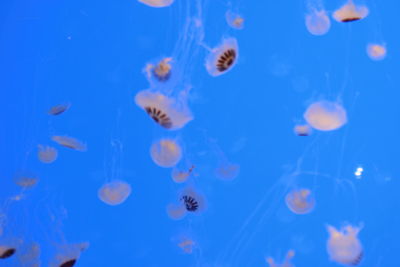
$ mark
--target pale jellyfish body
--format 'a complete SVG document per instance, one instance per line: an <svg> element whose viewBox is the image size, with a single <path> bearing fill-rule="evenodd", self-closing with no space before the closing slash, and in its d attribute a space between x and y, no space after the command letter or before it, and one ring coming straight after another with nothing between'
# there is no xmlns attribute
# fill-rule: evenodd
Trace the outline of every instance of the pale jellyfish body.
<svg viewBox="0 0 400 267"><path fill-rule="evenodd" d="M84 243L74 244L64 245L60 247L58 252L57 253L51 261L49 265L49 267L71 267L75 265L79 258L82 252L88 248L89 244L90 243Z"/></svg>
<svg viewBox="0 0 400 267"><path fill-rule="evenodd" d="M229 26L235 29L237 29L239 30L244 28L244 18L239 14L233 12L229 10L225 13L226 20Z"/></svg>
<svg viewBox="0 0 400 267"><path fill-rule="evenodd" d="M172 66L171 64L172 58L170 57L166 58L164 58L159 61L155 63L150 63L146 64L146 66L144 70L150 83L154 83L159 82L163 83L168 81L171 76L172 70Z"/></svg>
<svg viewBox="0 0 400 267"><path fill-rule="evenodd" d="M179 220L183 218L186 214L186 210L185 206L181 203L177 204L168 204L166 210L169 217L174 220Z"/></svg>
<svg viewBox="0 0 400 267"><path fill-rule="evenodd" d="M55 116L59 115L63 113L69 109L71 105L70 103L63 103L65 104L61 104L51 107L49 111L48 112L49 115L53 115Z"/></svg>
<svg viewBox="0 0 400 267"><path fill-rule="evenodd" d="M215 170L215 174L217 178L224 180L232 180L236 178L239 174L240 170L240 166L241 165L228 162L222 162Z"/></svg>
<svg viewBox="0 0 400 267"><path fill-rule="evenodd" d="M310 12L305 16L305 21L306 27L309 32L314 35L322 35L326 34L329 30L331 25L329 17L326 13L326 11L322 9L323 10L317 10L313 8L312 8Z"/></svg>
<svg viewBox="0 0 400 267"><path fill-rule="evenodd" d="M269 265L269 267L296 267L291 263L291 259L294 257L295 253L293 250L289 250L287 253L285 258L283 262L279 263L275 262L275 260L274 259L270 257L266 258L266 261Z"/></svg>
<svg viewBox="0 0 400 267"><path fill-rule="evenodd" d="M237 61L239 55L238 44L236 38L228 38L224 39L220 45L212 49L206 59L205 64L206 68L208 72L211 76L218 76L223 74L227 72L232 69L235 65Z"/></svg>
<svg viewBox="0 0 400 267"><path fill-rule="evenodd" d="M100 200L109 205L113 206L121 204L128 198L131 193L131 186L127 183L123 181L119 180L115 180L110 182L103 185L98 191L98 196Z"/></svg>
<svg viewBox="0 0 400 267"><path fill-rule="evenodd" d="M348 0L348 2L333 13L333 17L336 21L341 22L350 22L359 20L364 18L368 15L369 11L367 7L365 6L358 6L354 4L352 0Z"/></svg>
<svg viewBox="0 0 400 267"><path fill-rule="evenodd" d="M188 179L192 172L195 167L193 164L187 171L183 171L175 167L172 171L171 174L171 176L174 182L178 183L182 183L186 181Z"/></svg>
<svg viewBox="0 0 400 267"><path fill-rule="evenodd" d="M321 101L313 103L309 106L303 116L309 125L315 129L322 131L330 131L335 130L340 128L347 123L347 112L342 106L335 102L325 101Z"/></svg>
<svg viewBox="0 0 400 267"><path fill-rule="evenodd" d="M48 146L38 145L38 157L41 162L46 163L48 164L53 162L57 159L58 153L57 149L53 147Z"/></svg>
<svg viewBox="0 0 400 267"><path fill-rule="evenodd" d="M175 0L137 0L140 2L148 6L158 8L170 6L174 1Z"/></svg>
<svg viewBox="0 0 400 267"><path fill-rule="evenodd" d="M387 52L385 45L377 44L368 44L367 47L367 53L370 58L375 61L383 60L386 56L386 50Z"/></svg>
<svg viewBox="0 0 400 267"><path fill-rule="evenodd" d="M35 186L38 182L38 178L31 176L33 177L23 176L19 176L15 178L15 183L19 186L25 188L30 188Z"/></svg>
<svg viewBox="0 0 400 267"><path fill-rule="evenodd" d="M83 152L87 150L86 144L85 144L78 140L74 138L67 136L52 136L51 139L55 142L62 146L75 150Z"/></svg>
<svg viewBox="0 0 400 267"><path fill-rule="evenodd" d="M151 157L155 163L161 167L163 167L167 168L175 166L180 160L182 156L182 150L180 146L175 140L171 139L162 139L157 141L152 145L150 149L150 153Z"/></svg>
<svg viewBox="0 0 400 267"><path fill-rule="evenodd" d="M327 228L329 234L329 238L327 242L327 250L331 260L341 264L348 265L358 265L362 259L363 253L363 249L360 241L358 238L358 234L362 227L354 227L350 225L343 227L339 230L332 226L328 225Z"/></svg>
<svg viewBox="0 0 400 267"><path fill-rule="evenodd" d="M287 206L293 213L298 214L305 214L309 213L314 209L315 205L315 199L311 191L308 189L300 188L302 189L296 189L291 191L286 195L285 200Z"/></svg>
<svg viewBox="0 0 400 267"><path fill-rule="evenodd" d="M16 252L18 252L23 242L21 239L13 238L6 238L0 241L0 260L4 260L9 258L15 255Z"/></svg>
<svg viewBox="0 0 400 267"><path fill-rule="evenodd" d="M182 250L184 253L191 254L193 251L194 245L195 247L195 242L193 240L189 239L185 239L181 241L178 245Z"/></svg>

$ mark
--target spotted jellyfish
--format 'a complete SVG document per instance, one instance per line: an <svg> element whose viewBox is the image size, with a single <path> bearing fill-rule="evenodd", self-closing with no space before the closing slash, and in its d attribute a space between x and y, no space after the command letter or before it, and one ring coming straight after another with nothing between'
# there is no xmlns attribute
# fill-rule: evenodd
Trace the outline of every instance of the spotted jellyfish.
<svg viewBox="0 0 400 267"><path fill-rule="evenodd" d="M358 237L358 233L361 231L362 227L356 227L349 225L347 225L338 230L334 227L330 225L327 225L327 229L329 236L327 243L327 249L329 256L331 260L341 264L355 266L353 265L357 265L361 262L363 255L363 250L362 245Z"/></svg>
<svg viewBox="0 0 400 267"><path fill-rule="evenodd" d="M333 13L333 17L336 21L341 22L350 22L360 20L364 18L368 15L369 11L367 7L366 6L356 5L353 2L353 0L348 0L346 4L345 4Z"/></svg>
<svg viewBox="0 0 400 267"><path fill-rule="evenodd" d="M326 12L322 7L320 8L315 7L311 5L309 7L309 12L306 14L305 19L305 24L308 31L312 34L318 36L326 34L329 30L331 25L329 17Z"/></svg>
<svg viewBox="0 0 400 267"><path fill-rule="evenodd" d="M216 47L211 49L209 55L206 57L205 66L208 72L212 76L218 76L228 72L234 67L238 59L239 55L238 43L236 39L232 37L221 40L223 41Z"/></svg>
<svg viewBox="0 0 400 267"><path fill-rule="evenodd" d="M370 58L375 61L379 61L384 59L386 56L386 46L383 44L376 44L372 43L367 45L367 53Z"/></svg>
<svg viewBox="0 0 400 267"><path fill-rule="evenodd" d="M150 149L150 154L152 159L158 166L167 168L175 166L180 160L182 156L182 150L180 145L173 139L169 139L165 138L166 139L161 139L153 143Z"/></svg>
<svg viewBox="0 0 400 267"><path fill-rule="evenodd" d="M309 125L315 129L322 131L330 131L335 130L340 128L347 123L347 113L343 106L338 103L323 100L323 101L314 102L308 107L303 116Z"/></svg>
<svg viewBox="0 0 400 267"><path fill-rule="evenodd" d="M58 153L57 149L53 147L48 146L38 145L38 158L41 162L46 163L48 164L53 162L57 159Z"/></svg>
<svg viewBox="0 0 400 267"><path fill-rule="evenodd" d="M274 259L270 257L266 258L266 261L269 265L269 267L296 267L291 263L291 259L294 257L295 253L293 250L289 250L286 255L284 261L280 263L275 262L275 260Z"/></svg>
<svg viewBox="0 0 400 267"><path fill-rule="evenodd" d="M310 189L301 188L299 189L295 189L291 191L287 194L285 198L285 202L287 206L293 213L298 214L305 214L309 213L314 209L315 205L315 199Z"/></svg>
<svg viewBox="0 0 400 267"><path fill-rule="evenodd" d="M138 0L139 2L151 7L159 8L164 7L170 6L174 1L175 0Z"/></svg>
<svg viewBox="0 0 400 267"><path fill-rule="evenodd" d="M108 183L105 183L98 191L98 196L100 200L109 205L113 206L121 204L128 198L131 193L131 186L127 183L121 180L115 180Z"/></svg>

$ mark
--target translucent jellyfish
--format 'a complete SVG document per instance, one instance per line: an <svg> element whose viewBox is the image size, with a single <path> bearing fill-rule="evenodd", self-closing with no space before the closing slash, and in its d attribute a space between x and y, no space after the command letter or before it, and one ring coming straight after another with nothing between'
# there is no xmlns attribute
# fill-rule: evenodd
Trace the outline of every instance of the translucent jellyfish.
<svg viewBox="0 0 400 267"><path fill-rule="evenodd" d="M153 76L157 81L161 82L165 82L169 79L171 75L172 67L170 63L172 60L171 56L167 58L164 58L155 64L152 63L148 63L145 68L145 71L150 82L151 81L152 81Z"/></svg>
<svg viewBox="0 0 400 267"><path fill-rule="evenodd" d="M191 254L193 251L193 247L195 246L195 242L193 240L189 239L185 239L181 241L178 245L182 250L184 253Z"/></svg>
<svg viewBox="0 0 400 267"><path fill-rule="evenodd" d="M140 2L144 4L149 6L158 8L170 6L174 1L175 0L137 0Z"/></svg>
<svg viewBox="0 0 400 267"><path fill-rule="evenodd" d="M89 244L90 243L84 242L86 243L70 244L64 245L59 248L59 250L55 256L51 261L49 267L73 267L79 258L81 253L82 252L88 248Z"/></svg>
<svg viewBox="0 0 400 267"><path fill-rule="evenodd" d="M368 15L369 11L367 7L365 6L358 6L353 3L353 0L348 0L346 4L345 4L333 13L333 17L336 21L341 22L350 22L359 20L364 18Z"/></svg>
<svg viewBox="0 0 400 267"><path fill-rule="evenodd" d="M100 200L107 204L112 206L121 204L128 198L131 193L131 186L127 183L123 181L119 180L115 180L110 182L103 185L98 191L98 196Z"/></svg>
<svg viewBox="0 0 400 267"><path fill-rule="evenodd" d="M244 18L239 14L235 13L230 10L228 10L225 15L226 19L227 22L229 26L235 29L243 29L244 27Z"/></svg>
<svg viewBox="0 0 400 267"><path fill-rule="evenodd" d="M177 101L176 99L168 97L167 96L157 92L153 92L149 90L145 90L140 92L135 96L135 100L136 104L146 111L147 114L158 124L164 128L170 130L175 130L183 128L187 123L193 119L190 111L186 105L186 101ZM186 98L182 94L181 99Z"/></svg>
<svg viewBox="0 0 400 267"><path fill-rule="evenodd" d="M377 61L382 60L386 57L386 46L381 44L368 44L367 47L367 53L369 57L373 60Z"/></svg>
<svg viewBox="0 0 400 267"><path fill-rule="evenodd" d="M296 135L301 136L308 136L312 133L312 129L309 125L305 124L303 125L297 125L294 127L294 131Z"/></svg>
<svg viewBox="0 0 400 267"><path fill-rule="evenodd" d="M362 228L362 226L358 227L347 225L338 230L335 227L328 225L327 228L329 234L329 238L327 242L327 250L331 260L341 264L348 265L357 265L361 262L363 255L363 249L360 241L358 238L358 234Z"/></svg>
<svg viewBox="0 0 400 267"><path fill-rule="evenodd" d="M86 144L85 144L78 140L74 138L67 136L52 136L51 139L60 145L68 148L83 152L87 150Z"/></svg>
<svg viewBox="0 0 400 267"><path fill-rule="evenodd" d="M13 256L20 248L23 242L21 239L13 238L5 238L1 240L0 241L0 260L4 260L9 258Z"/></svg>
<svg viewBox="0 0 400 267"><path fill-rule="evenodd" d="M266 261L269 265L269 267L296 267L291 263L291 259L294 257L295 253L293 250L289 250L287 253L285 258L283 262L281 263L276 263L274 259L270 257L266 258Z"/></svg>
<svg viewBox="0 0 400 267"><path fill-rule="evenodd" d="M14 180L17 185L24 188L29 188L33 187L38 183L38 179L37 177L32 175L33 176L17 175Z"/></svg>
<svg viewBox="0 0 400 267"><path fill-rule="evenodd" d="M193 212L197 213L201 212L205 210L205 202L204 197L195 191L191 188L186 188L181 194L180 200L181 202L184 206L186 210L187 211L192 213Z"/></svg>
<svg viewBox="0 0 400 267"><path fill-rule="evenodd" d="M236 39L231 37L231 38L224 39L220 45L212 49L206 59L205 65L208 72L211 76L218 76L223 74L227 72L232 69L235 65L238 59L239 55L238 45Z"/></svg>
<svg viewBox="0 0 400 267"><path fill-rule="evenodd" d="M40 265L40 252L41 252L39 243L33 242L32 243L24 244L26 245L22 246L21 250L17 256L19 264L19 266L24 267L39 267Z"/></svg>
<svg viewBox="0 0 400 267"><path fill-rule="evenodd" d="M310 189L300 188L302 189L296 189L291 191L286 195L285 200L287 206L293 213L298 214L305 214L309 213L314 209L315 205L315 199Z"/></svg>
<svg viewBox="0 0 400 267"><path fill-rule="evenodd" d="M51 107L49 111L48 112L49 115L55 115L53 116L59 115L63 113L70 108L71 104L69 103L64 103L62 104L61 104Z"/></svg>
<svg viewBox="0 0 400 267"><path fill-rule="evenodd" d="M329 17L324 9L319 10L315 9L317 8L311 7L309 12L306 14L305 18L305 22L307 30L312 34L317 36L326 34L329 30L331 25Z"/></svg>
<svg viewBox="0 0 400 267"><path fill-rule="evenodd" d="M182 150L179 144L173 139L169 139L165 138L167 139L161 139L153 143L150 149L150 153L151 157L156 164L162 167L166 167L167 168L175 166L180 160L182 156Z"/></svg>
<svg viewBox="0 0 400 267"><path fill-rule="evenodd" d="M223 161L225 162L221 162L217 168L215 170L215 174L217 178L224 180L232 180L236 178L239 174L240 170L240 165L238 164L231 163L227 161Z"/></svg>
<svg viewBox="0 0 400 267"><path fill-rule="evenodd" d="M186 214L186 210L185 206L181 203L177 204L168 204L166 210L168 215L171 219L178 220L182 219Z"/></svg>
<svg viewBox="0 0 400 267"><path fill-rule="evenodd" d="M49 146L38 145L38 157L41 162L46 163L51 163L55 161L57 159L58 153L57 149L54 148Z"/></svg>
<svg viewBox="0 0 400 267"><path fill-rule="evenodd" d="M183 171L181 170L176 167L173 168L171 175L174 182L178 183L182 183L186 181L188 179L195 167L193 164L187 171Z"/></svg>
<svg viewBox="0 0 400 267"><path fill-rule="evenodd" d="M325 101L320 101L311 104L307 109L303 116L309 125L315 129L322 131L330 131L338 129L347 123L347 114L345 109L339 104L335 102Z"/></svg>

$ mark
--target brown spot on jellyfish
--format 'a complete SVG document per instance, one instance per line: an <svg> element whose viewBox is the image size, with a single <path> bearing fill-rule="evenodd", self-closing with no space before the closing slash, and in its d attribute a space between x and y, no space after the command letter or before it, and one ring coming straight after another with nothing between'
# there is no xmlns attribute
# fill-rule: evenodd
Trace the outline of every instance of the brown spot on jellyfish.
<svg viewBox="0 0 400 267"><path fill-rule="evenodd" d="M63 103L65 104L61 104L51 107L49 111L48 112L49 115L55 115L53 116L59 115L63 113L70 108L71 104L69 103Z"/></svg>
<svg viewBox="0 0 400 267"><path fill-rule="evenodd" d="M284 261L280 263L275 262L275 260L274 259L270 257L266 258L266 261L269 265L269 267L296 267L291 263L291 259L294 257L295 253L293 250L289 250L286 255Z"/></svg>
<svg viewBox="0 0 400 267"><path fill-rule="evenodd" d="M312 129L309 125L305 124L306 125L297 125L294 127L294 131L297 136L308 136L312 133Z"/></svg>
<svg viewBox="0 0 400 267"><path fill-rule="evenodd" d="M98 191L98 196L100 200L109 205L113 206L121 204L128 198L131 193L131 186L127 183L123 181L119 180L115 180L110 182L103 185Z"/></svg>
<svg viewBox="0 0 400 267"><path fill-rule="evenodd" d="M175 166L180 160L182 156L182 150L179 144L173 139L169 139L165 138L167 139L161 139L153 143L150 149L150 154L152 159L158 166L167 168Z"/></svg>
<svg viewBox="0 0 400 267"><path fill-rule="evenodd" d="M234 67L237 61L239 54L238 46L236 38L228 38L224 39L220 45L212 49L206 59L205 65L208 72L211 76L218 76L223 74L227 72Z"/></svg>
<svg viewBox="0 0 400 267"><path fill-rule="evenodd" d="M0 259L7 259L13 256L20 248L23 242L21 239L13 238L5 238L0 241Z"/></svg>
<svg viewBox="0 0 400 267"><path fill-rule="evenodd" d="M333 17L336 21L341 22L350 22L360 20L364 18L368 15L369 11L367 7L365 6L356 6L353 2L353 0L348 0L346 4L345 4L333 13Z"/></svg>
<svg viewBox="0 0 400 267"><path fill-rule="evenodd" d="M159 61L157 64L153 65L152 63L148 63L145 68L145 72L146 72L148 78L151 79L153 76L157 81L161 82L165 82L169 79L171 75L171 71L172 67L170 63L173 59L169 57L170 58L165 58Z"/></svg>
<svg viewBox="0 0 400 267"><path fill-rule="evenodd" d="M306 214L311 212L315 207L315 199L311 191L312 190L302 188L300 189L296 189L291 191L286 195L285 200L287 206L293 213L298 214Z"/></svg>
<svg viewBox="0 0 400 267"><path fill-rule="evenodd" d="M158 92L153 92L150 90L144 90L135 95L135 100L136 104L140 107L145 110L148 115L158 124L164 128L170 130L176 130L184 127L187 123L193 119L190 111L186 105L185 96L181 95L179 99L172 98L162 94Z"/></svg>
<svg viewBox="0 0 400 267"><path fill-rule="evenodd" d="M38 145L38 158L41 162L46 163L48 164L53 162L57 159L58 153L57 149L54 148L49 146Z"/></svg>
<svg viewBox="0 0 400 267"><path fill-rule="evenodd" d="M235 29L237 29L239 30L244 28L244 18L240 15L229 10L225 13L226 20L229 26Z"/></svg>
<svg viewBox="0 0 400 267"><path fill-rule="evenodd" d="M49 267L71 267L75 265L80 256L81 252L87 249L89 245L86 241L85 243L74 244L70 244L64 245L59 248L59 251L51 261Z"/></svg>
<svg viewBox="0 0 400 267"><path fill-rule="evenodd" d="M137 0L140 2L148 6L158 8L170 6L174 1L175 0Z"/></svg>
<svg viewBox="0 0 400 267"><path fill-rule="evenodd" d="M379 44L372 44L372 43L367 45L367 53L370 58L375 61L383 60L386 56L386 47L383 43L383 45Z"/></svg>
<svg viewBox="0 0 400 267"><path fill-rule="evenodd" d="M363 249L360 241L358 238L358 234L362 228L362 226L358 227L347 225L338 230L334 227L330 225L327 225L327 229L329 236L327 243L327 250L331 260L341 264L354 266L359 264L361 262L363 255Z"/></svg>
<svg viewBox="0 0 400 267"><path fill-rule="evenodd" d="M307 30L312 34L318 36L326 34L329 30L331 25L329 17L324 9L319 10L315 9L317 8L311 7L309 12L305 17L305 22Z"/></svg>
<svg viewBox="0 0 400 267"><path fill-rule="evenodd" d="M0 246L0 259L6 259L10 257L15 254L16 250L15 248L10 247Z"/></svg>
<svg viewBox="0 0 400 267"><path fill-rule="evenodd" d="M85 144L78 140L74 138L67 136L52 136L51 139L55 142L62 146L75 150L83 152L87 150L86 144Z"/></svg>
<svg viewBox="0 0 400 267"><path fill-rule="evenodd" d="M315 129L322 131L330 131L335 130L340 128L347 123L347 114L345 109L339 104L335 102L325 101L319 101L311 104L307 109L303 116L309 125Z"/></svg>

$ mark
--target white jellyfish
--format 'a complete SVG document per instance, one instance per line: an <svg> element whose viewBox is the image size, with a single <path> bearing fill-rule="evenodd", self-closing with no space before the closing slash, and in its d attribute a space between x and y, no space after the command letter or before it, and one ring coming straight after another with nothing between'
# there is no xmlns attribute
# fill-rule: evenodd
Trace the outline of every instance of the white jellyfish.
<svg viewBox="0 0 400 267"><path fill-rule="evenodd" d="M299 136L308 136L312 133L312 129L309 125L305 124L300 124L302 125L295 125L294 129L294 133Z"/></svg>
<svg viewBox="0 0 400 267"><path fill-rule="evenodd" d="M326 34L329 30L331 25L329 17L324 9L318 9L314 7L310 7L308 12L305 17L305 22L307 30L312 34L318 36Z"/></svg>
<svg viewBox="0 0 400 267"><path fill-rule="evenodd" d="M330 131L335 130L340 128L347 123L347 114L345 109L339 104L335 102L325 101L319 101L311 104L307 109L303 116L309 125L315 129L322 131Z"/></svg>
<svg viewBox="0 0 400 267"><path fill-rule="evenodd" d="M113 206L121 204L128 198L131 193L131 186L127 183L121 180L115 180L108 183L105 183L98 191L98 196L100 200L109 205Z"/></svg>
<svg viewBox="0 0 400 267"><path fill-rule="evenodd" d="M367 53L370 58L375 61L383 60L386 56L386 51L387 53L386 46L383 44L376 44L372 43L367 45Z"/></svg>
<svg viewBox="0 0 400 267"><path fill-rule="evenodd" d="M238 60L239 54L238 44L236 39L232 37L224 39L223 40L220 45L212 49L207 57L206 56L205 66L208 72L212 76L218 76L223 74L227 72L233 68Z"/></svg>
<svg viewBox="0 0 400 267"><path fill-rule="evenodd" d="M269 267L296 267L291 263L291 259L294 257L295 253L293 250L289 250L286 255L284 261L280 263L275 262L275 260L274 259L270 257L266 258L266 261L269 265Z"/></svg>
<svg viewBox="0 0 400 267"><path fill-rule="evenodd" d="M174 1L175 0L137 0L140 2L144 4L149 6L158 8L170 6Z"/></svg>
<svg viewBox="0 0 400 267"><path fill-rule="evenodd" d="M53 162L57 159L58 153L57 149L53 147L48 146L38 145L38 157L41 162L46 163L48 164Z"/></svg>
<svg viewBox="0 0 400 267"><path fill-rule="evenodd" d="M291 191L286 195L285 200L287 206L293 213L298 214L305 214L309 213L314 209L315 205L315 199L311 191L311 190L305 188L301 188L299 189L295 189Z"/></svg>
<svg viewBox="0 0 400 267"><path fill-rule="evenodd" d="M49 267L71 267L75 265L79 258L82 252L88 248L89 244L89 243L85 242L84 243L72 244L65 244L59 247L58 246L58 250L56 254L51 260Z"/></svg>
<svg viewBox="0 0 400 267"><path fill-rule="evenodd" d="M356 5L353 2L353 0L348 0L346 4L345 4L333 13L333 17L336 21L341 22L350 22L359 20L364 18L368 15L369 11L367 7L366 6Z"/></svg>
<svg viewBox="0 0 400 267"><path fill-rule="evenodd" d="M51 139L55 142L62 146L75 150L83 152L87 150L86 144L85 144L78 140L74 138L67 136L52 136Z"/></svg>
<svg viewBox="0 0 400 267"><path fill-rule="evenodd" d="M169 139L165 138L166 139L161 139L153 143L150 149L150 154L152 159L155 163L161 167L165 167L167 168L175 166L180 160L182 156L182 150L180 145L173 139Z"/></svg>
<svg viewBox="0 0 400 267"><path fill-rule="evenodd" d="M350 225L346 225L339 230L334 227L330 225L327 225L327 229L329 236L327 243L327 250L331 260L341 264L348 265L357 265L361 262L363 255L363 250L361 242L358 238L358 234L361 230L363 226L355 227Z"/></svg>
<svg viewBox="0 0 400 267"><path fill-rule="evenodd" d="M70 108L71 104L69 103L64 103L62 104L61 104L51 107L49 111L48 112L49 115L55 115L53 116L59 115L63 113Z"/></svg>
<svg viewBox="0 0 400 267"><path fill-rule="evenodd" d="M244 28L244 18L240 14L232 12L231 10L228 10L225 15L226 19L227 22L229 26L235 29L237 29L239 30Z"/></svg>

